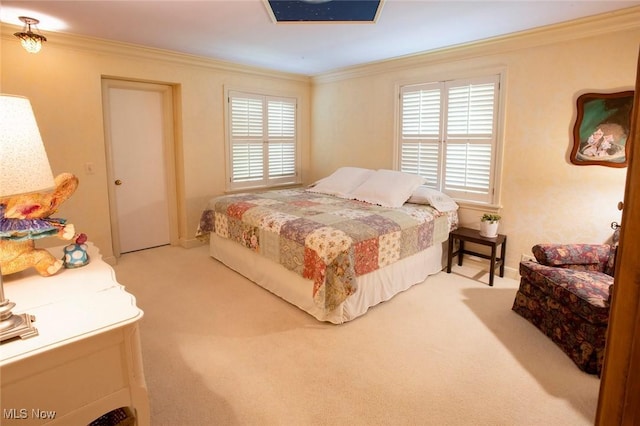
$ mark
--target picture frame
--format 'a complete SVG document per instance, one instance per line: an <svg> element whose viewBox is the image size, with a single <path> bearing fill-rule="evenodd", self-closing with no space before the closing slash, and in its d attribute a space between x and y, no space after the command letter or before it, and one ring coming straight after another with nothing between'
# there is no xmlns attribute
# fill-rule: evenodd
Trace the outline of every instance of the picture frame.
<svg viewBox="0 0 640 426"><path fill-rule="evenodd" d="M571 163L575 165L598 165L610 167L626 167L628 160L630 140L629 136L634 96L634 90L612 93L587 93L580 95L577 99L577 115L573 130L573 145L570 156Z"/></svg>

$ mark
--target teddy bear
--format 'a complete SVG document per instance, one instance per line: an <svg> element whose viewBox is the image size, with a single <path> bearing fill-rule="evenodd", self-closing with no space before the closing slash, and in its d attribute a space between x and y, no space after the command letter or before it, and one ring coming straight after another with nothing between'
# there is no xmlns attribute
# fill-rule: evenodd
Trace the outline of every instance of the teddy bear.
<svg viewBox="0 0 640 426"><path fill-rule="evenodd" d="M54 235L64 240L72 240L75 236L75 230L74 225L68 223L63 219L49 217L56 212L58 207L74 193L79 183L78 177L70 173L62 173L55 178L55 188L52 192L27 194L4 198L0 199L0 269L3 275L15 273L33 267L42 276L50 276L58 272L63 267L63 261L56 258L46 250L35 248L35 239Z"/></svg>

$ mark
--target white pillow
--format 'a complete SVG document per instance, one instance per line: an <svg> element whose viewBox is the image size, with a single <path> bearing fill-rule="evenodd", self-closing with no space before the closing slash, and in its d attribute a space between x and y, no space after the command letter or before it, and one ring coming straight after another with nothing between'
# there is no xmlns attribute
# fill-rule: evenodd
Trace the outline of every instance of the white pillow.
<svg viewBox="0 0 640 426"><path fill-rule="evenodd" d="M457 210L459 206L457 204L451 197L435 189L420 185L413 193L407 202L417 204L425 204L430 205L442 212Z"/></svg>
<svg viewBox="0 0 640 426"><path fill-rule="evenodd" d="M311 192L337 196L344 198L354 189L366 180L370 175L374 173L374 170L355 167L343 167L338 169L329 176L319 180L313 185L305 190Z"/></svg>
<svg viewBox="0 0 640 426"><path fill-rule="evenodd" d="M417 187L424 183L424 178L414 174L410 174L397 171L381 169L370 175L368 179L350 193L349 198L367 202L373 204L377 204L386 207L391 207L395 208L400 207L405 203Z"/></svg>

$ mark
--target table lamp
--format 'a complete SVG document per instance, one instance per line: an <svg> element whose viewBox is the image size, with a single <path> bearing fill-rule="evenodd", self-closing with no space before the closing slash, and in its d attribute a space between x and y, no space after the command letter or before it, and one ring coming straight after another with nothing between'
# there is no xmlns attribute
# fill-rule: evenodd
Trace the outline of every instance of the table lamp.
<svg viewBox="0 0 640 426"><path fill-rule="evenodd" d="M54 188L54 179L30 102L26 97L0 94L0 202L3 198L18 195L50 190ZM1 266L0 267L0 342L17 337L25 338L34 336L38 334L37 329L31 324L36 318L26 313L17 315L11 312L16 304L6 299L4 293Z"/></svg>

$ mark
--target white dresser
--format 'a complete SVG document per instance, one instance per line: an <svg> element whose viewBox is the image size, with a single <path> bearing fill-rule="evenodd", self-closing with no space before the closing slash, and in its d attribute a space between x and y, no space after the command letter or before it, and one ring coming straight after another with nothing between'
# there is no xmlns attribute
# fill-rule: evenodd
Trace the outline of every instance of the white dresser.
<svg viewBox="0 0 640 426"><path fill-rule="evenodd" d="M117 283L113 269L103 261L97 249L89 243L90 264L76 269L65 269L50 277L41 277L33 269L4 277L5 296L17 305L13 310L14 314L27 313L36 317L34 324L39 334L28 339L8 341L0 344L0 425L86 425L114 409L127 406L134 414L139 425L148 425L150 421L149 404L142 363L138 324L144 313L136 306L135 297L125 291L124 287ZM62 247L48 250L58 258L62 258Z"/></svg>

